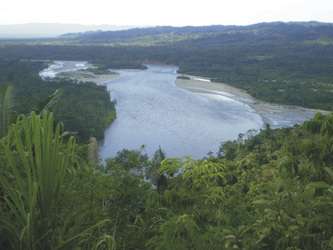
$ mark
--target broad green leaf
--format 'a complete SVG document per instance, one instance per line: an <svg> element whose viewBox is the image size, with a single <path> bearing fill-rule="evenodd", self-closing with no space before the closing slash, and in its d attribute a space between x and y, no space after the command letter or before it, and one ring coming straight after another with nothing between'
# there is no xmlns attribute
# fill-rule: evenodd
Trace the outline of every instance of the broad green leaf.
<svg viewBox="0 0 333 250"><path fill-rule="evenodd" d="M324 170L329 174L332 179L333 179L333 170L331 168L325 167Z"/></svg>
<svg viewBox="0 0 333 250"><path fill-rule="evenodd" d="M307 185L306 188L330 188L330 185L325 182L321 181L322 182L312 182Z"/></svg>
<svg viewBox="0 0 333 250"><path fill-rule="evenodd" d="M261 199L259 200L254 201L251 203L256 204L268 204L271 202L269 200Z"/></svg>
<svg viewBox="0 0 333 250"><path fill-rule="evenodd" d="M228 235L223 238L225 239L234 239L237 237L233 235Z"/></svg>

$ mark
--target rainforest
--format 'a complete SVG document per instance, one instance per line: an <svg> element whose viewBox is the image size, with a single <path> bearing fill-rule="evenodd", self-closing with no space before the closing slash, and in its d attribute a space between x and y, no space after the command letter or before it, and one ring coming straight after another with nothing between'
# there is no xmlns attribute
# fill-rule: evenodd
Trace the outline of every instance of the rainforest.
<svg viewBox="0 0 333 250"><path fill-rule="evenodd" d="M50 39L0 40L0 246L4 249L231 249L333 249L333 116L331 112L333 105L333 25L328 23L282 23L278 22L243 26L167 27L144 28L121 31L68 34ZM237 139L222 142L215 152L208 152L207 157L199 160L188 156L169 158L160 146L151 158L145 152L144 145L136 150L122 149L114 157L99 161L97 139L103 138L105 129L116 119L116 106L105 86L86 81L82 82L66 78L42 79L38 73L49 66L53 60L86 61L97 66L96 73L111 69L144 69L147 62L179 66L178 73L211 78L214 82L226 83L244 90L258 100L323 110L302 124L274 129L269 125L253 134L240 134Z"/></svg>

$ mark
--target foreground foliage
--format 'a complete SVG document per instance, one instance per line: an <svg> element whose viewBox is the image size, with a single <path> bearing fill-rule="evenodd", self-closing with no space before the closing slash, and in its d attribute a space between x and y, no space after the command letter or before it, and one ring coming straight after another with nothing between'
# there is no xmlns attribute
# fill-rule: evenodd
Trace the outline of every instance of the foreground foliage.
<svg viewBox="0 0 333 250"><path fill-rule="evenodd" d="M8 135L1 140L1 171L0 184L1 202L0 245L6 248L19 249L49 249L81 247L87 249L180 249L331 249L333 245L333 153L333 114L323 115L319 113L301 126L273 130L268 126L256 135L240 136L238 140L222 143L216 158L211 155L206 160L194 160L189 157L177 159L166 158L162 149L157 150L153 158L149 159L142 148L138 150L122 150L114 158L106 159L104 166L90 160L85 156L88 146L76 145L73 138L67 140L62 136L60 124L53 130L52 114L44 113L42 118L32 113L29 119L23 116L9 128Z"/></svg>
<svg viewBox="0 0 333 250"><path fill-rule="evenodd" d="M63 144L62 132L60 123L53 131L53 114L43 113L42 119L33 112L29 118L22 115L18 119L17 123L11 126L6 137L2 139L1 148L4 152L0 178L2 198L1 207L0 230L3 241L2 247L17 249L58 249L82 244L90 234L91 230L104 222L93 225L79 220L83 218L79 214L73 214L67 217L60 217L72 203L71 199L65 200L64 192L69 191L68 177L75 180L80 167L75 158L75 142L73 137Z"/></svg>
<svg viewBox="0 0 333 250"><path fill-rule="evenodd" d="M168 176L168 188L163 195L152 194L147 212L159 222L155 224L155 234L145 245L152 249L224 249L234 248L257 249L331 249L333 245L333 225L331 219L333 215L333 171L332 166L333 141L332 136L333 115L324 116L319 113L313 119L304 123L303 127L288 128L273 130L268 127L259 134L248 139L235 142L226 143L221 147L220 158L211 158L205 161L195 161L189 158L181 159L168 159L163 161L159 173ZM231 158L229 148L231 143L236 145ZM227 159L228 155L233 161Z"/></svg>

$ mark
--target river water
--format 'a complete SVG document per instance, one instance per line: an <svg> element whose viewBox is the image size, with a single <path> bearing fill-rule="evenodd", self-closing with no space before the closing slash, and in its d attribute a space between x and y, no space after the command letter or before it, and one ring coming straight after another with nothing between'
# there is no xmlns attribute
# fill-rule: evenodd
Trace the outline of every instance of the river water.
<svg viewBox="0 0 333 250"><path fill-rule="evenodd" d="M43 79L52 78L56 77L57 74L63 73L67 73L80 70L83 69L87 69L87 66L85 66L89 63L85 61L53 61L53 64L52 64L47 68L39 72L40 77Z"/></svg>
<svg viewBox="0 0 333 250"><path fill-rule="evenodd" d="M160 146L165 152L168 157L179 157L190 155L197 160L204 157L210 152L216 153L222 141L237 139L239 133L245 133L251 130L259 130L265 127L266 121L274 127L291 126L312 117L315 113L305 113L295 109L281 111L280 109L272 110L259 109L255 110L239 101L239 97L220 93L194 93L178 88L174 83L177 76L177 66L148 65L148 70L130 71L120 71L121 76L107 83L107 88L111 93L111 97L116 100L117 119L105 132L105 140L100 146L100 154L103 159L111 156L115 156L118 151L124 149L139 149L142 144L146 145L145 150L150 157Z"/></svg>
<svg viewBox="0 0 333 250"><path fill-rule="evenodd" d="M117 71L122 75L104 84L111 93L111 99L116 101L117 118L114 122L105 132L105 140L99 143L101 159L115 156L117 152L123 149L138 149L145 144L144 152L151 156L160 146L165 153L167 157L180 157L190 155L195 159L200 159L206 156L210 152L216 153L222 141L237 139L238 134L247 132L251 130L259 130L265 127L266 121L274 127L291 126L312 117L314 113L305 112L295 109L285 110L275 109L269 110L261 108L256 110L247 105L242 103L239 97L221 93L194 93L177 87L174 83L178 75L176 66L154 65L148 65L148 70ZM61 71L58 67L44 71L49 77ZM84 63L79 62L76 67L84 69Z"/></svg>

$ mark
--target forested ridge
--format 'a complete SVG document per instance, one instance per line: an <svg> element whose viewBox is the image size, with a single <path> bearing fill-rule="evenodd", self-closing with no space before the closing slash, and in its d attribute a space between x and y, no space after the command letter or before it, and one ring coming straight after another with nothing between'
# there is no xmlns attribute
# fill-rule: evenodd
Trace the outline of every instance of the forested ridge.
<svg viewBox="0 0 333 250"><path fill-rule="evenodd" d="M246 90L254 97L266 101L329 110L333 107L332 86L333 34L333 26L329 23L308 22L288 23L278 22L274 23L264 23L247 26L162 27L140 28L121 31L92 32L63 35L56 39L0 41L1 58L68 60L86 60L101 64L109 68L145 68L140 62L145 61L179 65L179 72L195 75L210 77L215 81L227 83Z"/></svg>

